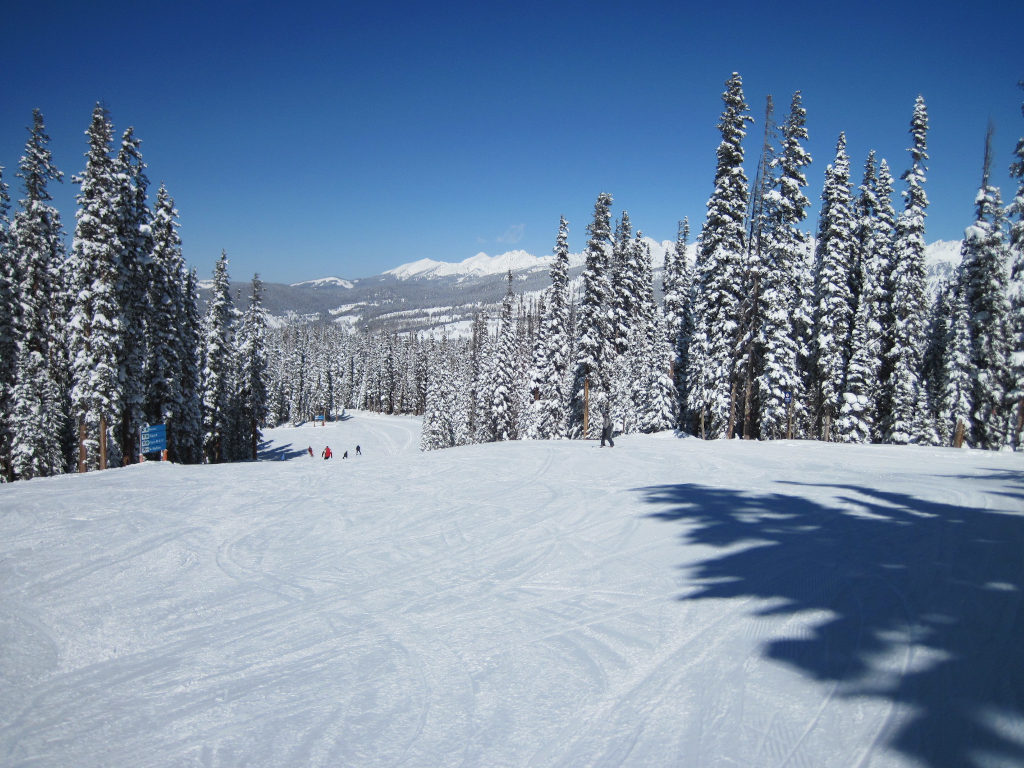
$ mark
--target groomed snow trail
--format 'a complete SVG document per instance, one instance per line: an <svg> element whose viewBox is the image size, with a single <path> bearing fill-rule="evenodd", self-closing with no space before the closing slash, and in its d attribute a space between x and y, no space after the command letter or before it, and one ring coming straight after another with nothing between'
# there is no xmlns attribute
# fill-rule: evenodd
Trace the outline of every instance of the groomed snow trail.
<svg viewBox="0 0 1024 768"><path fill-rule="evenodd" d="M1024 764L1023 637L1024 456L970 451L799 443L706 442L663 435L620 438L612 450L590 442L519 442L419 453L419 420L354 412L341 423L270 430L261 462L188 468L158 463L0 487L0 766L932 766ZM318 458L328 444L336 458Z"/></svg>

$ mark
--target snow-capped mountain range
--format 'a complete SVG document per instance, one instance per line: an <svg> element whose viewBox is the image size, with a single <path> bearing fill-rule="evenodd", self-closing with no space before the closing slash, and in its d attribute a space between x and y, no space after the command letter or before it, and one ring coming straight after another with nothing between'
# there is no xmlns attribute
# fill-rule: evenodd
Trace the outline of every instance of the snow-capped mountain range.
<svg viewBox="0 0 1024 768"><path fill-rule="evenodd" d="M493 317L506 290L508 272L512 273L516 292L531 300L548 286L552 255L536 256L520 249L492 256L481 252L458 263L423 259L404 264L373 277L349 280L338 277L328 277L289 284L265 284L264 301L274 323L280 325L292 319L329 321L348 327L369 330L387 329L397 332L418 331L455 334L465 333L475 313L484 311ZM934 288L941 280L948 279L959 262L961 241L939 241L929 244L926 253L929 285ZM651 250L656 287L659 291L665 254L675 243L643 238ZM570 280L579 280L585 257L584 253L570 254ZM238 283L232 289L232 295L246 296L247 284ZM687 253L692 264L697 246L691 245ZM202 297L208 295L209 283L201 283Z"/></svg>

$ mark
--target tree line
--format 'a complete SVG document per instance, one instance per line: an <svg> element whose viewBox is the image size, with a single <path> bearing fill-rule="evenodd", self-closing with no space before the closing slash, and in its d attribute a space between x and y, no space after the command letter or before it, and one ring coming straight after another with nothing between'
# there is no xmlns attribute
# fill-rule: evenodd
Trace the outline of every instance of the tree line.
<svg viewBox="0 0 1024 768"><path fill-rule="evenodd" d="M887 161L869 152L859 186L854 187L844 132L838 136L834 158L827 167L815 237L802 230L807 216L807 116L798 91L781 126L774 122L771 98L766 108L764 137L753 183L744 172L744 141L751 118L738 73L725 83L714 186L692 264L688 258L689 225L685 218L664 264L661 302L655 301L650 252L624 210L612 225L612 195L599 194L587 232L584 268L578 286L568 284L568 222L560 220L548 289L529 307L514 294L512 276L497 319L479 315L469 338L419 338L289 329L280 340L278 404L323 400L393 413L423 413L423 449L506 439L594 437L606 408L624 433L679 428L704 438L815 439L834 441L1020 448L1024 411L1024 138L1017 144L1010 171L1019 189L1005 208L991 183L992 135L987 135L975 219L966 229L958 270L930 296L926 283L925 240L928 115L924 98L916 98L910 122L909 166L903 173L902 207L894 199L895 181ZM295 339L319 333L329 353L296 352ZM295 398L295 386L322 393ZM297 412L291 404L274 412L287 418Z"/></svg>
<svg viewBox="0 0 1024 768"><path fill-rule="evenodd" d="M214 293L205 319L200 313L196 272L185 267L173 198L162 184L151 207L140 141L129 127L115 148L113 126L106 109L97 104L86 134L88 141L85 169L72 179L79 185L73 241L68 253L60 217L48 188L64 178L54 164L42 114L36 109L18 172L24 196L11 217L10 195L0 167L0 478L7 481L99 468L103 457L111 467L136 460L140 448L139 431L144 424L166 423L170 459L190 463L254 457L260 428L265 422L266 317L261 307L259 278L254 278L249 308L244 314L234 309L227 293L227 259L222 253L214 278Z"/></svg>

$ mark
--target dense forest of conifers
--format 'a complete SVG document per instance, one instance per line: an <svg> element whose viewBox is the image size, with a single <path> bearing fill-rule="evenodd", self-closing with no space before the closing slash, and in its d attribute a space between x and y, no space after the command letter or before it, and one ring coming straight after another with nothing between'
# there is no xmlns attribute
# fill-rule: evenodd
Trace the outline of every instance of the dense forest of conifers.
<svg viewBox="0 0 1024 768"><path fill-rule="evenodd" d="M528 308L509 291L498 318L479 317L470 339L349 335L332 328L288 327L271 342L271 413L275 419L307 419L314 413L344 406L424 415L422 448L521 438L575 438L595 435L601 411L609 409L620 432L682 429L705 438L807 439L1019 448L1024 410L1024 138L1016 145L1011 173L1019 188L1006 208L989 180L993 149L988 135L975 218L966 228L959 269L931 295L926 289L924 249L928 117L922 97L913 106L902 206L897 210L891 166L872 151L865 160L860 184L854 187L844 134L838 137L834 159L827 167L816 236L803 232L809 201L806 196L806 115L797 92L781 125L774 125L769 104L756 176L751 184L743 169L746 126L751 120L738 74L726 82L714 186L692 264L685 258L689 227L682 221L676 247L666 257L660 303L655 300L650 253L624 211L612 226L611 195L599 195L589 224L582 284L571 291L568 282L568 224L562 219L555 244L550 287Z"/></svg>
<svg viewBox="0 0 1024 768"><path fill-rule="evenodd" d="M887 161L870 152L855 187L843 133L828 165L815 237L804 231L807 209L806 113L797 92L783 121L776 125L769 103L753 182L744 173L744 141L751 118L738 74L726 81L714 184L691 264L686 257L689 224L681 221L676 246L666 255L660 292L655 291L650 251L625 210L612 220L612 196L599 194L586 232L585 265L578 285L568 283L569 223L560 220L547 290L528 301L509 288L497 317L478 316L469 337L353 333L333 325L295 322L270 330L257 276L246 307L234 307L229 292L226 254L217 262L210 305L200 313L196 274L184 266L173 199L162 186L151 205L139 141L128 128L115 148L113 125L101 105L92 114L70 253L48 187L64 175L53 165L42 115L36 110L17 173L23 193L12 214L9 187L0 174L0 478L23 479L136 461L142 424L165 423L171 459L190 463L255 459L264 426L338 415L346 408L423 415L423 449L501 440L593 437L606 410L621 433L681 429L704 438L807 439L1020 448L1024 409L1024 138L1016 144L1010 169L1018 188L1007 206L989 179L994 149L988 135L974 221L966 227L960 266L932 296L926 289L924 264L928 117L922 97L913 106L901 206L894 201L895 183Z"/></svg>

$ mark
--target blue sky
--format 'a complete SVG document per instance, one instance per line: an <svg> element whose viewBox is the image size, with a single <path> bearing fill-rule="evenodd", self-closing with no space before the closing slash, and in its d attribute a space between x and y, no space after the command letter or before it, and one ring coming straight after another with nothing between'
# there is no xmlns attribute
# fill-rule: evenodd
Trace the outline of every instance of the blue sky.
<svg viewBox="0 0 1024 768"><path fill-rule="evenodd" d="M107 104L118 133L131 124L140 138L153 189L163 181L178 204L185 257L207 278L221 249L227 250L232 278L290 282L326 276L365 277L422 257L450 261L519 248L541 256L551 252L560 214L569 219L571 250L582 250L596 195L606 190L646 235L674 239L677 221L687 215L697 234L712 185L722 89L731 72L740 72L755 121L746 142L748 175L753 176L760 146L765 96L772 93L780 122L796 89L803 91L814 163L808 170L812 231L824 174L839 132L845 129L856 182L869 148L887 158L897 179L908 164L908 129L915 96L923 93L930 112L927 240L958 238L972 216L987 121L995 120L995 180L1011 195L1007 167L1024 122L1020 111L1024 61L1018 38L1024 26L1024 2L843 3L719 3L585 2L314 3L64 2L9 3L0 53L6 89L0 104L0 160L15 201L22 195L15 172L35 106L43 110L57 164L67 177L54 196L69 234L74 227L74 175L84 167L85 129L97 99Z"/></svg>

